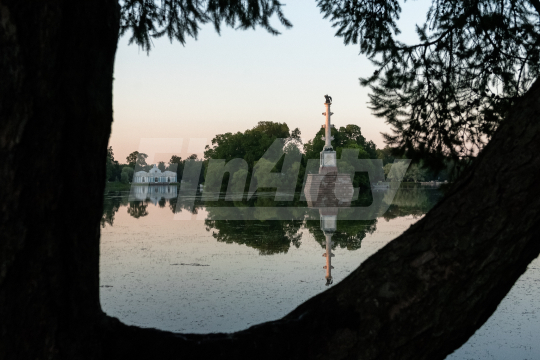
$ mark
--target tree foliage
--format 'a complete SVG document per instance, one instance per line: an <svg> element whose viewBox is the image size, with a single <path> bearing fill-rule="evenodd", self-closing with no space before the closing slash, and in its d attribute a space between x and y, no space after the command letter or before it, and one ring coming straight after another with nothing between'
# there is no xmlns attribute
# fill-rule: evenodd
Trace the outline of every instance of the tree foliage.
<svg viewBox="0 0 540 360"><path fill-rule="evenodd" d="M172 155L171 158L168 163L168 169L171 171L176 171L177 175L177 181L179 182L181 181L185 162L184 160L183 162L181 157L176 155Z"/></svg>
<svg viewBox="0 0 540 360"><path fill-rule="evenodd" d="M405 181L409 181L416 182L426 180L429 176L429 170L422 167L422 164L411 164L408 168L404 163L398 162L396 163L389 163L384 166L384 173L387 180L394 181L398 178L402 178L404 182ZM391 169L392 167L396 167L392 173Z"/></svg>
<svg viewBox="0 0 540 360"><path fill-rule="evenodd" d="M248 164L250 171L253 167L255 162L259 160L273 143L278 138L288 139L290 135L288 124L268 121L261 121L255 127L244 132L228 133L216 135L212 140L212 147L208 146L204 154L205 159L224 159L227 161L237 158L245 159Z"/></svg>
<svg viewBox="0 0 540 360"><path fill-rule="evenodd" d="M165 164L165 162L161 161L159 161L157 166L159 170L163 172L166 171L167 167Z"/></svg>
<svg viewBox="0 0 540 360"><path fill-rule="evenodd" d="M257 162L262 162L258 165L264 167L271 164L264 163L263 156L277 139L285 139L282 143L281 149L286 152L289 151L299 151L297 147L299 141L300 129L294 129L291 134L288 124L268 121L260 121L256 126L243 132L219 134L212 139L212 147L207 146L204 156L207 163L211 159L224 159L227 164L234 159L241 159L245 160L248 166L246 188L250 182L253 170ZM229 181L230 173L226 172L222 182L222 189L224 192ZM271 166L272 170L281 169L285 158L281 157L277 164ZM234 174L238 178L236 179L245 177L244 170ZM221 179L214 179L214 174L208 174L213 183ZM296 181L295 178L290 181Z"/></svg>
<svg viewBox="0 0 540 360"><path fill-rule="evenodd" d="M377 158L383 160L383 166L387 165L389 163L393 163L396 157L392 155L393 149L387 145L385 148L376 150L377 156Z"/></svg>
<svg viewBox="0 0 540 360"><path fill-rule="evenodd" d="M131 153L126 157L126 161L128 162L128 166L137 171L148 171L151 167L146 162L147 157L148 159L148 155L144 153L140 153L137 151L135 151Z"/></svg>
<svg viewBox="0 0 540 360"><path fill-rule="evenodd" d="M139 152L138 151L134 151L127 156L126 159L127 162L130 167L135 168L136 163L139 155Z"/></svg>
<svg viewBox="0 0 540 360"><path fill-rule="evenodd" d="M371 140L367 141L362 134L359 126L352 124L337 129L332 127L331 134L334 138L332 141L332 145L339 158L342 149L347 148L359 148L362 155L360 158L377 158L376 145ZM322 127L317 133L313 139L304 144L304 152L307 159L318 159L326 141L322 139L325 131Z"/></svg>
<svg viewBox="0 0 540 360"><path fill-rule="evenodd" d="M118 172L117 170L119 166L119 162L114 159L114 153L111 145L107 148L106 167L106 180L109 181L114 181L117 175L118 177Z"/></svg>
<svg viewBox="0 0 540 360"><path fill-rule="evenodd" d="M276 15L280 23L286 27L293 26L284 16L282 10L283 5L277 0L166 0L159 1L153 0L124 0L121 4L121 20L120 35L131 33L129 43L135 43L148 52L152 46L152 39L161 37L165 35L171 40L176 40L184 45L188 37L196 38L202 24L212 23L216 31L220 33L222 24L238 29L254 29L260 26L275 36L280 33L269 23L272 16Z"/></svg>
<svg viewBox="0 0 540 360"><path fill-rule="evenodd" d="M424 24L415 28L420 41L413 45L404 44L395 38L400 32L396 24L401 11L400 3L395 0L360 1L356 0L317 0L321 10L337 29L337 36L343 37L345 44L359 44L361 53L365 54L378 69L370 76L362 79L360 84L371 87L370 104L376 115L384 118L392 127L392 134L384 134L387 143L397 147L399 153L413 159L424 158L430 166L442 167L445 156L455 160L475 156L491 137L501 121L511 110L516 100L524 94L540 73L540 37L539 26L540 2L536 0L465 0L433 0Z"/></svg>

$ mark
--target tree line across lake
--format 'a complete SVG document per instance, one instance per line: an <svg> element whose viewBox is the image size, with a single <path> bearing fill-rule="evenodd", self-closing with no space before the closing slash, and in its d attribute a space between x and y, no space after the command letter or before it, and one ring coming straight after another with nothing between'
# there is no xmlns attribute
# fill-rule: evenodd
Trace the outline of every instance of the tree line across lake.
<svg viewBox="0 0 540 360"><path fill-rule="evenodd" d="M156 165L162 172L167 170L176 171L178 182L181 181L186 161L190 160L204 162L198 183L204 183L207 177L208 163L210 159L223 159L227 162L234 159L244 159L248 166L246 178L250 179L255 165L269 149L276 139L286 139L282 144L284 154L297 153L301 154L299 174L297 178L297 186L301 187L307 165L308 159L317 159L324 146L324 128L320 129L314 138L304 144L300 137L301 131L297 128L291 131L286 123L282 123L267 121L261 121L253 128L243 132L219 134L212 139L212 145L205 148L204 159L198 159L196 154L191 155L185 159L177 155L172 155L168 162L160 161ZM381 159L386 177L396 157L394 149L388 146L382 149L377 148L373 141L367 139L362 135L360 127L356 125L351 124L338 128L332 128L333 146L339 160L344 149L355 149L358 153L358 159ZM128 155L125 163L121 164L114 157L113 149L109 145L106 162L106 179L108 183L114 182L128 184L132 181L134 172L142 170L147 172L153 167L146 162L149 155L135 151ZM449 160L446 167L441 170L430 170L420 161L412 164L405 175L404 181L419 182L417 181L450 180L455 163ZM366 174L357 174L353 179L354 187L370 185ZM283 155L271 171L280 171L285 159ZM222 183L222 189L226 188L230 173L225 173Z"/></svg>

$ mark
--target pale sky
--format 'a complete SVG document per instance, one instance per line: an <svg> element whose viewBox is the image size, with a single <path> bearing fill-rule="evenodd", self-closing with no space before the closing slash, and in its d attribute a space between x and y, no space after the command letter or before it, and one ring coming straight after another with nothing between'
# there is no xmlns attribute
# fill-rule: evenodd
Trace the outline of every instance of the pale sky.
<svg viewBox="0 0 540 360"><path fill-rule="evenodd" d="M138 149L141 138L206 138L209 144L214 135L229 132L244 131L257 125L259 121L286 122L290 129L300 128L304 142L311 139L324 122L324 94L333 96L332 122L337 127L353 124L360 126L365 137L375 142L378 147L385 147L380 132L389 131L389 126L381 119L372 115L367 105L369 89L360 86L358 78L373 74L374 68L364 55L359 55L359 45L344 46L342 39L334 36L336 30L322 16L314 0L288 0L283 11L294 27L288 30L283 28L275 18L273 23L283 34L274 37L262 29L243 31L224 28L220 37L211 26L203 26L197 40L189 39L184 47L177 42L170 43L166 37L154 41L154 47L149 55L134 45L128 45L128 37L121 37L116 55L114 91L114 121L109 145L113 147L116 160L123 164L128 154ZM399 24L403 32L401 38L414 42L414 23L423 24L428 3L424 0L402 3L403 12Z"/></svg>

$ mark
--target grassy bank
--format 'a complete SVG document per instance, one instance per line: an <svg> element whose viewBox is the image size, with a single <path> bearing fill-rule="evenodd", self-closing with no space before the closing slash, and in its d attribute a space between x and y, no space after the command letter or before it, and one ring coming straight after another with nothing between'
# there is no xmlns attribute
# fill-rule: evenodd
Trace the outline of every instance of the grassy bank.
<svg viewBox="0 0 540 360"><path fill-rule="evenodd" d="M131 184L129 183L125 184L121 182L107 182L106 184L105 191L130 191L131 187Z"/></svg>

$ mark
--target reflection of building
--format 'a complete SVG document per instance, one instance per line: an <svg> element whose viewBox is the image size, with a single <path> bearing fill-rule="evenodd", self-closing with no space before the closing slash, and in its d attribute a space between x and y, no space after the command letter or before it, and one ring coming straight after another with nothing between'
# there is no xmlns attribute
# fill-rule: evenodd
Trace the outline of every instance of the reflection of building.
<svg viewBox="0 0 540 360"><path fill-rule="evenodd" d="M142 171L138 171L134 173L133 180L134 183L147 183L151 184L156 183L172 183L177 181L177 176L176 172L170 171L165 171L163 172L154 164L152 168L149 172Z"/></svg>
<svg viewBox="0 0 540 360"><path fill-rule="evenodd" d="M148 199L151 202L156 205L160 199L172 199L178 197L177 190L177 185L159 185L157 186L132 186L131 195L134 197L130 197L130 201L144 201Z"/></svg>

